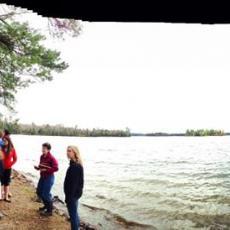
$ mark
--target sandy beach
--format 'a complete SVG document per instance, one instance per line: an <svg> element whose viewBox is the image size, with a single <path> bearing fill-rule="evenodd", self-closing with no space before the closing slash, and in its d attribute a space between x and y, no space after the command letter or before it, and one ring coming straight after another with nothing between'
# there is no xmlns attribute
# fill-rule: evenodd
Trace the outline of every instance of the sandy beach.
<svg viewBox="0 0 230 230"><path fill-rule="evenodd" d="M29 180L25 176L21 174L14 170L13 174L11 190L13 196L12 198L12 202L8 203L4 201L0 201L0 230L15 230L13 229L21 230L25 230L29 229L38 230L44 229L49 230L70 230L70 225L67 218L64 214L60 213L58 209L55 209L53 216L48 218L42 217L39 215L38 208L42 205L36 201L35 188ZM96 228L85 223L81 223L81 229L96 229Z"/></svg>

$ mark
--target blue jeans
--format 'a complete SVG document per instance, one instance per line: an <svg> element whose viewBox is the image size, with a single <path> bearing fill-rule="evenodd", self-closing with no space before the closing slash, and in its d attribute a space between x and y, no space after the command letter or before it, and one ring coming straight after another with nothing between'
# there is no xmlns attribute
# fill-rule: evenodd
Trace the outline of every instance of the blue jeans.
<svg viewBox="0 0 230 230"><path fill-rule="evenodd" d="M78 213L78 200L75 199L75 200L68 201L67 203L67 207L70 218L71 226L71 230L78 230L80 226L80 221Z"/></svg>
<svg viewBox="0 0 230 230"><path fill-rule="evenodd" d="M51 190L54 183L54 179L55 179L54 175L51 175L47 177L40 177L37 188L37 195L41 198L43 202L46 207L52 209L52 199ZM50 211L52 211L51 209Z"/></svg>

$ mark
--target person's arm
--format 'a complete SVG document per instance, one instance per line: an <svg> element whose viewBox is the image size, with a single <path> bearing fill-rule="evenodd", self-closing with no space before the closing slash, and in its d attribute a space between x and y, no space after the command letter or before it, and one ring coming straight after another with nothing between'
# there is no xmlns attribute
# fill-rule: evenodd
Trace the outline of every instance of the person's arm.
<svg viewBox="0 0 230 230"><path fill-rule="evenodd" d="M5 138L2 139L3 143L3 145L5 148L8 144L8 140Z"/></svg>
<svg viewBox="0 0 230 230"><path fill-rule="evenodd" d="M4 158L3 152L0 147L0 160L1 162Z"/></svg>
<svg viewBox="0 0 230 230"><path fill-rule="evenodd" d="M39 170L39 167L35 165L34 164L34 169Z"/></svg>
<svg viewBox="0 0 230 230"><path fill-rule="evenodd" d="M51 164L51 168L47 168L45 171L49 173L53 173L57 171L58 171L58 164L57 160L53 157L52 156Z"/></svg>
<svg viewBox="0 0 230 230"><path fill-rule="evenodd" d="M17 161L17 154L15 149L11 150L13 151L13 155L12 156L13 160L11 164L12 167Z"/></svg>
<svg viewBox="0 0 230 230"><path fill-rule="evenodd" d="M40 170L40 167L35 165L34 168L34 169L39 170ZM42 160L42 156L40 156L39 165L41 164Z"/></svg>
<svg viewBox="0 0 230 230"><path fill-rule="evenodd" d="M79 169L80 174L78 175L80 175L79 180L79 190L83 190L84 184L84 170L82 166L80 166Z"/></svg>
<svg viewBox="0 0 230 230"><path fill-rule="evenodd" d="M4 147L4 142L1 138L0 141L0 148Z"/></svg>

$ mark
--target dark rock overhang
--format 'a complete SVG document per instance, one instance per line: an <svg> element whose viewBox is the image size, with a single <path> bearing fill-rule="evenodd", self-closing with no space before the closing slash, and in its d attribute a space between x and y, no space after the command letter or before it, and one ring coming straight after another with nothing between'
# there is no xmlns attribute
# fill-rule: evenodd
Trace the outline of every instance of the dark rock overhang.
<svg viewBox="0 0 230 230"><path fill-rule="evenodd" d="M167 2L163 1L133 1L124 0L122 1L115 1L107 0L106 2L102 2L93 0L89 1L84 0L80 1L60 0L62 1L48 0L47 1L41 0L13 0L2 0L1 3L5 3L19 7L25 8L33 11L45 17L70 18L86 21L98 21L121 22L162 22L193 23L213 24L220 23L230 23L230 16L227 5L226 6L220 1L214 4L210 1L206 4L202 4L195 1L183 1L182 3L178 3L178 1L172 0Z"/></svg>

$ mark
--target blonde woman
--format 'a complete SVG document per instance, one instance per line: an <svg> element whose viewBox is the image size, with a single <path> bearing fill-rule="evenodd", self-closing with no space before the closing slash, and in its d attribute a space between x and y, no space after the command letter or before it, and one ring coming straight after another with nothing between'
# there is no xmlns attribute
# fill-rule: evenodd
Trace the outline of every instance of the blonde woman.
<svg viewBox="0 0 230 230"><path fill-rule="evenodd" d="M78 213L78 201L82 195L84 183L84 173L83 166L79 150L76 146L69 146L67 149L67 156L70 161L69 167L67 170L65 179L64 184L65 202L66 202L71 224L71 230L78 230L80 227L80 221Z"/></svg>

